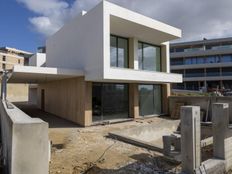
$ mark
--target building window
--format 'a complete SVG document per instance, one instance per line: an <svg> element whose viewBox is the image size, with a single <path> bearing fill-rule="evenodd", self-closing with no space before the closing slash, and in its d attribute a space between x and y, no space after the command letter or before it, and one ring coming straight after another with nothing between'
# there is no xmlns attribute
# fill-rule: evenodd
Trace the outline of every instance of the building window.
<svg viewBox="0 0 232 174"><path fill-rule="evenodd" d="M175 89L182 89L183 91L184 87L184 83L179 83L175 84L172 84L172 88Z"/></svg>
<svg viewBox="0 0 232 174"><path fill-rule="evenodd" d="M18 58L18 64L20 64L20 60Z"/></svg>
<svg viewBox="0 0 232 174"><path fill-rule="evenodd" d="M2 68L5 69L6 69L6 65L5 60L6 62L6 56L3 56L2 61L4 61L4 63L2 63Z"/></svg>
<svg viewBox="0 0 232 174"><path fill-rule="evenodd" d="M152 71L156 71L160 72L161 70L161 48L159 46L155 46L150 44L139 42L138 46L139 46L138 50L139 64L139 69Z"/></svg>
<svg viewBox="0 0 232 174"><path fill-rule="evenodd" d="M204 77L205 76L204 73L204 69L186 69L185 77Z"/></svg>
<svg viewBox="0 0 232 174"><path fill-rule="evenodd" d="M205 62L205 58L203 57L197 57L196 62L198 64L204 64Z"/></svg>
<svg viewBox="0 0 232 174"><path fill-rule="evenodd" d="M184 62L186 66L187 65L191 65L192 63L192 58L185 58Z"/></svg>
<svg viewBox="0 0 232 174"><path fill-rule="evenodd" d="M141 116L154 115L160 115L162 112L162 89L161 85L139 85L139 111Z"/></svg>
<svg viewBox="0 0 232 174"><path fill-rule="evenodd" d="M206 69L206 76L220 76L220 69L218 68L210 68Z"/></svg>
<svg viewBox="0 0 232 174"><path fill-rule="evenodd" d="M199 86L198 82L188 82L184 83L186 84L186 90L199 90Z"/></svg>
<svg viewBox="0 0 232 174"><path fill-rule="evenodd" d="M171 65L183 65L184 61L183 62L183 58L176 58L174 59L175 58L171 59L170 63L171 61Z"/></svg>
<svg viewBox="0 0 232 174"><path fill-rule="evenodd" d="M232 62L232 55L223 55L221 58L221 62Z"/></svg>
<svg viewBox="0 0 232 174"><path fill-rule="evenodd" d="M209 56L208 58L207 56L205 62L209 64L212 63L220 63L220 57L218 56Z"/></svg>
<svg viewBox="0 0 232 174"><path fill-rule="evenodd" d="M232 68L230 67L224 67L226 68L222 68L222 76L232 76Z"/></svg>
<svg viewBox="0 0 232 174"><path fill-rule="evenodd" d="M128 49L128 39L116 36L111 35L110 38L110 63L111 67L117 67L124 68L128 68L128 56L129 58Z"/></svg>
<svg viewBox="0 0 232 174"><path fill-rule="evenodd" d="M124 118L128 118L129 114L129 88L128 84L124 84L104 83L93 83L92 92L92 99L93 121L109 120L114 119Z"/></svg>
<svg viewBox="0 0 232 174"><path fill-rule="evenodd" d="M184 74L184 70L171 70L172 73L180 74Z"/></svg>

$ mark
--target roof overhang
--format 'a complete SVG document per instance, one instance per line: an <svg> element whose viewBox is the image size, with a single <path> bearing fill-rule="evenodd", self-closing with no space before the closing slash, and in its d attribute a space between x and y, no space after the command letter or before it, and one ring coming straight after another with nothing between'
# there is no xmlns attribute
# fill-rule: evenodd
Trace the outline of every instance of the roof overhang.
<svg viewBox="0 0 232 174"><path fill-rule="evenodd" d="M79 70L71 69L55 68L51 67L43 67L25 66L21 66L17 65L15 66L14 66L13 70L9 72L9 77L8 82L11 83L41 83L69 78L79 77L84 75L83 71Z"/></svg>
<svg viewBox="0 0 232 174"><path fill-rule="evenodd" d="M113 34L126 37L133 37L145 42L154 43L159 45L162 43L176 39L180 38L182 35L182 31L179 29L164 23L132 11L116 5L106 1L104 1L104 7L105 11L104 11L110 24L110 30L111 34Z"/></svg>

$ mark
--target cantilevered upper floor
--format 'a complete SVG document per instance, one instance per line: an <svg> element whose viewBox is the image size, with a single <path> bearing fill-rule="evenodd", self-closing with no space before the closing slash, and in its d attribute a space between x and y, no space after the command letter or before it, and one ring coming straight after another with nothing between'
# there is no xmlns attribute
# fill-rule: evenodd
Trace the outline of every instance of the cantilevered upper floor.
<svg viewBox="0 0 232 174"><path fill-rule="evenodd" d="M88 12L80 15L64 26L56 33L47 40L46 47L46 67L53 67L71 69L78 69L83 71L85 76L85 80L89 81L110 82L132 82L159 83L182 82L182 75L170 73L169 58L169 41L176 39L181 37L181 30L129 10L108 2L104 1Z"/></svg>

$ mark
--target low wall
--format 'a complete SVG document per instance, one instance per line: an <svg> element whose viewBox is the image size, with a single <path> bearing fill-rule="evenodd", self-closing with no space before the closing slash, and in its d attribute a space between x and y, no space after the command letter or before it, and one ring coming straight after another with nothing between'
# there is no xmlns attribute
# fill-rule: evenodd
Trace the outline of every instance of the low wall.
<svg viewBox="0 0 232 174"><path fill-rule="evenodd" d="M208 107L209 117L210 118L212 118L212 104L215 103L229 103L230 112L229 110L230 116L230 121L232 124L232 97L213 97L195 96L170 96L169 99L169 113L170 115L173 109L174 109L175 105L176 102L185 103L185 105L200 106L200 108L206 112Z"/></svg>
<svg viewBox="0 0 232 174"><path fill-rule="evenodd" d="M0 107L1 129L1 136L3 149L4 167L4 172L8 174L48 174L49 166L49 149L48 128L48 124L40 119L36 118L32 118L27 115L15 106L13 104L0 101Z"/></svg>

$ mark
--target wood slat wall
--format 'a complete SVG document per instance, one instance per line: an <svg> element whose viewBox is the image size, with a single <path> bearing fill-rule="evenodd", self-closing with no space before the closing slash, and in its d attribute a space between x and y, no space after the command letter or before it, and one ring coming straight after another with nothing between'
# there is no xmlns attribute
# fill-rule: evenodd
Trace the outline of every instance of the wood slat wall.
<svg viewBox="0 0 232 174"><path fill-rule="evenodd" d="M56 81L42 84L39 85L38 90L38 107L41 108L41 90L44 89L45 93L45 111L56 115L66 119L74 122L82 126L90 126L92 123L92 83L90 82L86 82L83 77L78 77L80 78L75 78Z"/></svg>

